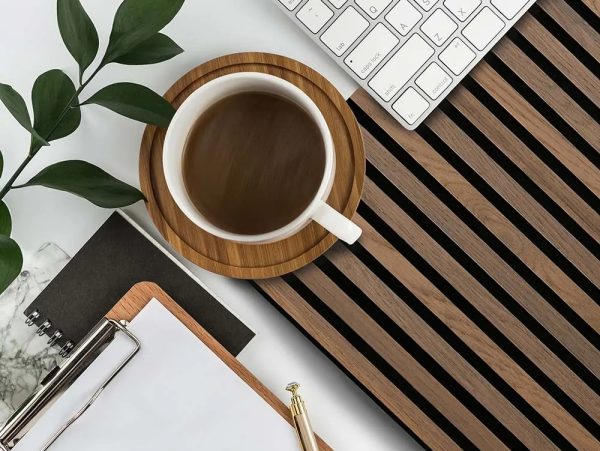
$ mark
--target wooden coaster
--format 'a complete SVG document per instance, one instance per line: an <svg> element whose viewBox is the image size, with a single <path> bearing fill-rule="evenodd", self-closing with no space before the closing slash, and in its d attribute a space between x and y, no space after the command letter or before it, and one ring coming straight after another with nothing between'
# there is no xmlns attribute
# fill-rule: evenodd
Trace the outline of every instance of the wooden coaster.
<svg viewBox="0 0 600 451"><path fill-rule="evenodd" d="M140 181L143 192L148 200L147 207L152 218L159 231L177 252L196 264L212 272L231 277L247 279L259 279L279 276L296 270L315 260L335 243L336 238L314 222L287 239L275 243L254 245L234 243L214 236L200 229L185 216L176 205L167 188L162 163L163 145L166 131L149 125L143 136L140 152ZM328 203L349 218L353 216L359 203L365 176L365 161L363 140L356 119L343 98L330 82L315 71L296 61L282 56L260 53L243 53L221 57L201 65L187 73L170 88L165 96L175 107L179 107L190 94L209 81L224 75L239 72L261 72L275 75L300 87L320 108L332 132L336 151L337 170L332 191Z"/></svg>

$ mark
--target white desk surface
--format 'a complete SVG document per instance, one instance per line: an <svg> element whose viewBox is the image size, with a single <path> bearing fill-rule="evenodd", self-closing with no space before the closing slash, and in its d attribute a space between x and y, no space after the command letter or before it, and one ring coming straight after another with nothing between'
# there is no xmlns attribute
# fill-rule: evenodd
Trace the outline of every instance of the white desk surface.
<svg viewBox="0 0 600 451"><path fill-rule="evenodd" d="M283 400L288 400L283 387L291 380L302 381L314 428L337 450L387 451L419 448L413 440L290 323L246 283L217 276L184 262L197 275L241 318L256 332L257 336L238 358ZM282 54L299 60L318 70L334 83L345 97L349 97L356 87L353 81L281 13L270 0L187 0L181 12L165 30L186 52L168 62L151 66L108 66L85 91L83 99L104 85L119 81L139 82L162 93L186 71L211 58L230 53L245 51L264 51ZM21 0L4 3L0 21L0 82L10 84L24 96L30 106L30 91L36 77L47 69L62 68L75 80L78 69L61 41L55 18L56 2L47 0ZM43 188L28 188L9 193L6 199L13 217L14 237L22 247L26 262L44 242L56 242L72 256L111 213L71 195ZM122 180L138 186L138 150L144 126L96 106L84 107L82 125L74 134L42 150L24 173L23 180L33 175L46 165L66 159L84 159L98 165ZM1 107L0 112L0 145L5 161L3 184L26 154L30 136ZM82 0L100 33L102 54L119 0ZM143 205L139 203L126 210L152 235L162 242Z"/></svg>

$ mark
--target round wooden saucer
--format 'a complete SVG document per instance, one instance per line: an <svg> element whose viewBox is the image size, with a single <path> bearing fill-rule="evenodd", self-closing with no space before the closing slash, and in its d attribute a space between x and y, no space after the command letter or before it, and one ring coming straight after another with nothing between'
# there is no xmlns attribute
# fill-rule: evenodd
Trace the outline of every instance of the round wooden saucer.
<svg viewBox="0 0 600 451"><path fill-rule="evenodd" d="M282 241L266 244L238 244L221 239L204 231L188 220L176 205L167 188L163 172L162 155L165 131L148 125L143 136L140 154L140 180L142 189L148 201L147 207L154 222L161 233L176 251L194 263L212 272L235 278L252 279L275 277L291 272L313 261L331 247L337 241L335 237L313 222L296 234ZM201 65L187 73L171 87L165 96L176 108L194 91L207 82L224 75L237 72L262 72L278 76L296 85L306 92L320 108L332 132L335 144L337 165L336 177L328 203L349 218L353 216L359 204L365 176L365 164L364 147L361 134L353 113L337 90L322 76L303 64L282 56L260 53L243 53L221 57Z"/></svg>

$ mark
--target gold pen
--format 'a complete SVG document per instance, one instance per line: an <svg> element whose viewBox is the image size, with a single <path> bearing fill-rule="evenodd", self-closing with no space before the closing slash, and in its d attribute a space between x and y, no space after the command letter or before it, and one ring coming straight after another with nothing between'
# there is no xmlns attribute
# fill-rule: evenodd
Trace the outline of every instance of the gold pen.
<svg viewBox="0 0 600 451"><path fill-rule="evenodd" d="M297 382L293 382L287 385L286 390L292 393L291 404L290 408L300 447L301 451L318 451L318 445L308 417L306 408L302 399L298 393L297 393L300 386Z"/></svg>

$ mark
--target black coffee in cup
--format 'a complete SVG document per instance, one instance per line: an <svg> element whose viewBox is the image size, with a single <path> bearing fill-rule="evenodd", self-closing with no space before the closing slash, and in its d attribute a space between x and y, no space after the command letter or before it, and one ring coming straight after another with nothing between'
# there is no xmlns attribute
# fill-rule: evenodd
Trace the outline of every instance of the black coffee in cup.
<svg viewBox="0 0 600 451"><path fill-rule="evenodd" d="M289 224L305 210L317 194L324 175L326 158L325 147L320 129L311 116L298 105L282 96L261 92L244 92L224 98L206 110L193 125L187 139L183 155L183 178L190 200L199 212L213 225L228 232L247 235L255 235L271 232Z"/></svg>

